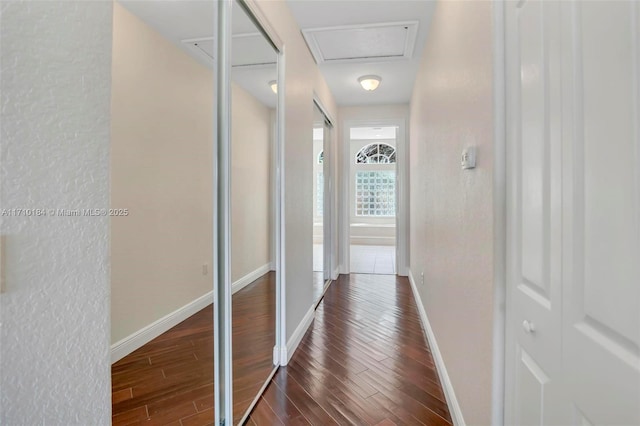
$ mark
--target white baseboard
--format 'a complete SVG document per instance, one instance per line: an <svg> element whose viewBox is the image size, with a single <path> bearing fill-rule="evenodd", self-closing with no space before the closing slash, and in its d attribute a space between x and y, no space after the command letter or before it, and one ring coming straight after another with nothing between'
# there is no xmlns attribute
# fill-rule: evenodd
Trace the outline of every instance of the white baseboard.
<svg viewBox="0 0 640 426"><path fill-rule="evenodd" d="M346 268L344 264L340 264L338 267L338 270L339 274L349 274L349 272L347 268Z"/></svg>
<svg viewBox="0 0 640 426"><path fill-rule="evenodd" d="M462 413L461 408L455 394L452 384L448 375L447 370L436 340L435 336L431 327L413 276L409 268L408 273L409 280L419 313L420 318L433 356L440 381L442 385L446 400L453 422L454 426L465 426L465 422Z"/></svg>
<svg viewBox="0 0 640 426"><path fill-rule="evenodd" d="M209 292L175 311L170 313L145 327L117 342L111 346L111 358L112 364L116 362L173 327L201 310L213 302L213 292ZM232 294L235 293L270 271L273 265L268 263L243 277L232 284Z"/></svg>
<svg viewBox="0 0 640 426"><path fill-rule="evenodd" d="M232 294L234 294L265 274L272 270L272 263L267 263L232 283Z"/></svg>
<svg viewBox="0 0 640 426"><path fill-rule="evenodd" d="M393 246L396 244L396 240L395 236L391 237L381 237L359 236L352 236L350 239L350 245L374 245L389 246Z"/></svg>
<svg viewBox="0 0 640 426"><path fill-rule="evenodd" d="M311 324L315 316L315 305L314 303L305 315L287 342L286 347L281 349L280 361L280 365L287 365L301 341L307 330Z"/></svg>
<svg viewBox="0 0 640 426"><path fill-rule="evenodd" d="M119 341L115 343L111 346L111 362L114 363L136 350L160 335L196 313L213 303L213 292L209 292L143 328Z"/></svg>

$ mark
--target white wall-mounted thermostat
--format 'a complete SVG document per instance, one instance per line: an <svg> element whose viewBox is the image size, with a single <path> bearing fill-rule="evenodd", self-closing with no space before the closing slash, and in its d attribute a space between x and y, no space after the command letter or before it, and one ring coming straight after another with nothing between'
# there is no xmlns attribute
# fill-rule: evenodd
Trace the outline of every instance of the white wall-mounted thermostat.
<svg viewBox="0 0 640 426"><path fill-rule="evenodd" d="M476 167L476 148L473 146L464 149L462 153L461 160L461 169L471 169Z"/></svg>

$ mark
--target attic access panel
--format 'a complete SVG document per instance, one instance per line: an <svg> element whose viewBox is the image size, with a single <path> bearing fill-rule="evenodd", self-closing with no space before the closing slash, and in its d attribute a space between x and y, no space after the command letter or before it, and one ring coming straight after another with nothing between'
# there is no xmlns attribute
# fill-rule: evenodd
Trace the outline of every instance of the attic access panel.
<svg viewBox="0 0 640 426"><path fill-rule="evenodd" d="M331 27L308 29L301 31L317 63L364 62L412 59L418 27L418 21L407 21L372 24Z"/></svg>
<svg viewBox="0 0 640 426"><path fill-rule="evenodd" d="M258 33L247 33L232 35L232 52L231 65L233 68L242 67L266 67L275 65L277 62L277 55L271 45L267 42L262 34ZM202 37L182 41L189 49L210 63L213 59L214 45L214 41L212 37Z"/></svg>

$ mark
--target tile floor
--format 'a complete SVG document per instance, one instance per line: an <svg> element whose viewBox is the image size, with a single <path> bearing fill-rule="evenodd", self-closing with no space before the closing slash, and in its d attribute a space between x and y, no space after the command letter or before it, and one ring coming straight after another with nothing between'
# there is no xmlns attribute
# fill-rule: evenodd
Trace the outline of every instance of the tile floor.
<svg viewBox="0 0 640 426"><path fill-rule="evenodd" d="M392 275L396 274L395 250L395 246L356 245L351 245L350 252L350 273L375 274L388 274ZM322 244L314 244L313 253L313 272L322 271Z"/></svg>
<svg viewBox="0 0 640 426"><path fill-rule="evenodd" d="M392 275L396 274L395 246L352 245L350 251L350 273L375 274L388 274Z"/></svg>

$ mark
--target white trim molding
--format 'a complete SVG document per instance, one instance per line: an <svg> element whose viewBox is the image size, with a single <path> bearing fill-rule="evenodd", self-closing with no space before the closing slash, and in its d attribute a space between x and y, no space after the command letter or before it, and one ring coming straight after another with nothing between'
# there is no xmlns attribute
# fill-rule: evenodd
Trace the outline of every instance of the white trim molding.
<svg viewBox="0 0 640 426"><path fill-rule="evenodd" d="M301 341L315 317L315 304L310 307L310 308L301 321L287 342L286 347L281 348L280 365L287 365Z"/></svg>
<svg viewBox="0 0 640 426"><path fill-rule="evenodd" d="M461 408L457 399L451 382L447 372L445 364L437 344L435 336L431 327L413 276L409 268L408 276L413 294L415 299L422 325L432 353L440 381L444 391L445 397L453 422L454 426L466 426L462 413Z"/></svg>
<svg viewBox="0 0 640 426"><path fill-rule="evenodd" d="M281 349L276 345L274 345L273 350L273 365L278 366L280 365L280 361Z"/></svg>
<svg viewBox="0 0 640 426"><path fill-rule="evenodd" d="M234 294L242 289L273 269L271 263L266 263L268 264L263 265L255 270L244 276L232 283L232 294Z"/></svg>
<svg viewBox="0 0 640 426"><path fill-rule="evenodd" d="M112 364L118 361L134 351L170 329L198 312L213 303L213 292L211 291L163 317L139 330L115 343L111 347L111 360Z"/></svg>
<svg viewBox="0 0 640 426"><path fill-rule="evenodd" d="M492 12L493 40L493 130L494 134L493 163L493 207L494 211L493 230L493 257L494 279L493 304L494 308L493 317L492 393L492 425L504 425L505 397L506 319L506 267L507 209L506 198L507 194L506 153L506 75L505 0L500 0L493 3Z"/></svg>

